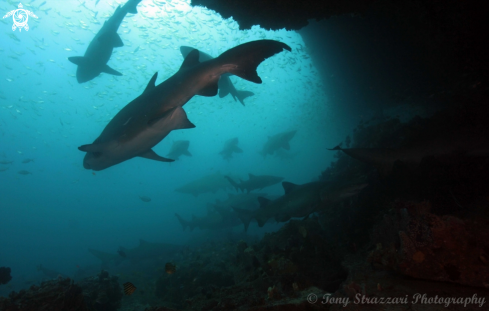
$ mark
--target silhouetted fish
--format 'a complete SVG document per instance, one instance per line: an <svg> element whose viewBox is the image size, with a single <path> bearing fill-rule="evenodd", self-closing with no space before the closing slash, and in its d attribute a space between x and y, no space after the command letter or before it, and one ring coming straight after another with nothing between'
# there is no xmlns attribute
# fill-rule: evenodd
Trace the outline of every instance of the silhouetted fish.
<svg viewBox="0 0 489 311"><path fill-rule="evenodd" d="M144 202L150 202L151 200L152 199L146 196L139 196L140 199Z"/></svg>

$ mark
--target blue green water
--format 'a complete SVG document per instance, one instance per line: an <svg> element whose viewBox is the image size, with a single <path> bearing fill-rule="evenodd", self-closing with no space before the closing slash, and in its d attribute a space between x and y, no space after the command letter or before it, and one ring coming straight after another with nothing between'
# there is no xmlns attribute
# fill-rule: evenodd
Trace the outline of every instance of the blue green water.
<svg viewBox="0 0 489 311"><path fill-rule="evenodd" d="M314 180L331 162L332 156L325 148L339 142L334 130L338 122L330 117L327 94L300 35L293 31L271 31L255 26L250 30L241 31L233 18L224 20L216 12L200 7L191 7L188 1L169 1L143 0L138 7L139 14L127 14L118 32L125 46L116 48L108 65L124 74L119 77L103 74L87 83L78 84L75 77L76 67L66 59L71 56L82 56L93 37L120 2L112 1L49 1L37 0L23 3L25 9L32 11L38 18L28 17L29 30L12 30L12 17L0 20L0 161L14 161L0 166L0 210L0 266L12 267L12 276L27 279L37 275L36 266L41 264L71 276L78 267L99 262L86 250L90 247L114 253L118 246L135 247L140 238L155 242L185 243L191 236L202 232L184 232L174 215L175 211L187 219L193 214L202 215L206 213L206 203L227 197L225 191L196 197L175 192L175 188L206 175L218 172L246 177L248 173L282 176L288 181L300 184ZM224 98L195 96L183 107L196 128L174 131L153 149L163 157L167 154L174 140L189 140L192 157L182 157L174 163L164 163L136 158L95 173L82 167L83 154L77 147L92 142L116 113L141 93L154 72L159 72L157 84L174 74L182 63L179 46L188 45L215 56L239 44L258 39L280 40L292 47L292 52L284 51L263 62L257 70L263 84L254 84L236 77L230 77L237 89L251 91L256 94L245 100L245 107L228 96ZM299 130L291 142L291 151L299 153L293 160L284 161L272 156L263 159L258 153L269 136L293 129ZM239 145L244 152L225 162L219 154L225 141L234 137L239 137ZM1 16L17 8L19 2L1 1L0 8ZM266 190L271 194L282 194L282 187L278 184ZM153 200L148 203L142 202L138 196L147 196ZM33 173L26 175L18 174L23 170ZM29 163L21 163L26 159L34 159Z"/></svg>

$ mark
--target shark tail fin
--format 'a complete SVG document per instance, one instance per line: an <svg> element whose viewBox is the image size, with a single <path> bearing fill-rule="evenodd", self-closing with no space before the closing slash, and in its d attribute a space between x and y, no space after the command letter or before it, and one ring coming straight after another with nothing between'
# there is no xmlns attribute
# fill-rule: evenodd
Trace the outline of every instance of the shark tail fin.
<svg viewBox="0 0 489 311"><path fill-rule="evenodd" d="M176 212L175 215L182 226L183 230L184 231L185 231L187 227L191 227L189 222L185 220L179 215Z"/></svg>
<svg viewBox="0 0 489 311"><path fill-rule="evenodd" d="M260 84L262 81L258 75L256 70L262 61L286 49L291 52L291 48L287 44L273 40L258 40L245 43L232 48L221 54L218 58L222 67L226 69L227 72L249 81Z"/></svg>
<svg viewBox="0 0 489 311"><path fill-rule="evenodd" d="M124 6L129 13L136 14L138 13L137 8L137 6L141 0L129 0Z"/></svg>
<svg viewBox="0 0 489 311"><path fill-rule="evenodd" d="M238 184L228 176L224 176L236 190L237 191L241 190L240 189L240 185Z"/></svg>
<svg viewBox="0 0 489 311"><path fill-rule="evenodd" d="M252 211L247 210L233 207L233 209L237 215L239 219L243 222L244 226L244 231L247 232L249 225L251 221L254 217L254 215Z"/></svg>
<svg viewBox="0 0 489 311"><path fill-rule="evenodd" d="M237 91L237 97L240 103L244 106L245 106L244 101L246 98L254 95L254 93L249 91Z"/></svg>

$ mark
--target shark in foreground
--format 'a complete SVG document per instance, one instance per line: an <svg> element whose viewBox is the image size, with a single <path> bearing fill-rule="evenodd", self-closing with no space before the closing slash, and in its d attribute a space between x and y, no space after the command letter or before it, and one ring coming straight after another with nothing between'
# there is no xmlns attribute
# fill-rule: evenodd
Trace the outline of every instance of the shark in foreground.
<svg viewBox="0 0 489 311"><path fill-rule="evenodd" d="M221 77L218 83L219 93L219 97L222 98L230 94L231 94L234 100L238 99L240 103L244 106L244 99L250 96L254 96L254 93L247 91L237 91L230 79L230 74L225 74L221 76ZM182 55L183 55L184 59L194 48L186 46L181 46L180 49ZM213 57L203 52L200 52L199 61L204 62L202 61L207 61L213 59Z"/></svg>
<svg viewBox="0 0 489 311"><path fill-rule="evenodd" d="M130 0L122 7L117 7L113 15L107 20L91 42L90 43L83 57L81 56L69 57L68 60L78 66L76 74L78 83L83 83L92 80L103 72L113 75L121 76L122 74L108 66L107 64L112 54L114 48L123 46L124 45L117 31L127 13L137 14L136 8L141 0Z"/></svg>
<svg viewBox="0 0 489 311"><path fill-rule="evenodd" d="M81 146L77 149L87 152L83 162L84 168L99 171L135 157L140 157L163 162L172 162L173 160L159 156L151 149L173 130L191 128L196 127L187 118L186 113L182 108L194 95L209 96L217 95L219 78L222 74L230 73L257 84L262 82L256 71L259 64L266 59L286 49L291 51L290 47L284 43L272 40L259 40L242 44L226 51L218 57L205 62L199 62L199 50L194 50L188 54L177 73L157 86L155 84L157 73L152 77L143 93L120 110L108 124L97 139L91 144Z"/></svg>
<svg viewBox="0 0 489 311"><path fill-rule="evenodd" d="M236 183L232 178L228 176L224 176L235 188L237 190L245 191L248 193L254 190L260 190L278 183L282 181L285 178L275 176L267 175L257 175L249 174L249 179L246 181L240 181L240 183Z"/></svg>

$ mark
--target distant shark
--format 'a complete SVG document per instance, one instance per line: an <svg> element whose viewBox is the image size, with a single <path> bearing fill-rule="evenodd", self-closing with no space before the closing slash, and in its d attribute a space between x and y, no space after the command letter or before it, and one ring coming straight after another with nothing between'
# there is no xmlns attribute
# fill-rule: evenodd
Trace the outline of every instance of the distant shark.
<svg viewBox="0 0 489 311"><path fill-rule="evenodd" d="M259 153L265 158L267 154L271 154L272 155L278 150L282 148L286 150L290 150L290 146L289 144L290 140L294 137L297 131L293 130L294 131L289 131L280 133L273 136L268 136L268 141L264 144L263 149Z"/></svg>
<svg viewBox="0 0 489 311"><path fill-rule="evenodd" d="M246 232L252 219L255 219L260 227L263 227L270 218L274 218L278 222L285 222L296 217L306 217L315 212L322 212L327 208L346 199L356 195L368 185L366 184L354 184L343 186L338 186L330 183L322 182L314 182L298 185L288 182L282 182L285 194L273 201L262 197L258 198L260 205L259 209L252 211L237 208L233 208L243 223Z"/></svg>
<svg viewBox="0 0 489 311"><path fill-rule="evenodd" d="M157 258L163 256L169 256L174 254L179 251L184 249L185 246L165 243L152 243L141 239L140 243L137 247L130 249L122 247L119 249L125 253L125 257L120 256L122 255L116 254L108 253L92 249L88 249L90 253L101 260L103 265L106 267L114 265L115 266L119 265L123 260L129 260L134 263L139 262L143 260Z"/></svg>
<svg viewBox="0 0 489 311"><path fill-rule="evenodd" d="M289 182L282 182L285 194L274 201L261 197L257 199L260 203L260 208L254 211L250 211L237 208L233 208L244 225L246 232L252 219L255 219L258 223L259 227L263 227L270 218L274 218L280 222L286 221L292 217L304 217L315 211L321 203L321 192L325 187L325 183L319 182L313 182L301 185L297 185Z"/></svg>
<svg viewBox="0 0 489 311"><path fill-rule="evenodd" d="M237 91L234 85L230 79L230 74L223 74L220 79L218 83L219 93L219 97L222 98L230 94L231 94L234 100L238 99L240 103L244 106L244 99L250 96L254 96L254 93L247 91ZM180 49L182 55L183 55L184 59L194 48L186 46L181 46ZM199 61L202 62L207 61L213 59L213 57L205 53L200 51Z"/></svg>
<svg viewBox="0 0 489 311"><path fill-rule="evenodd" d="M189 144L189 141L187 140L181 140L177 141L174 141L169 153L167 155L168 158L176 160L182 155L191 156L193 155L188 151Z"/></svg>
<svg viewBox="0 0 489 311"><path fill-rule="evenodd" d="M228 140L225 143L223 149L219 154L222 155L224 160L229 160L232 158L232 154L235 153L242 153L243 151L242 149L237 146L238 142L238 138L236 136L235 138Z"/></svg>
<svg viewBox="0 0 489 311"><path fill-rule="evenodd" d="M226 189L231 187L231 184L225 179L223 175L218 172L213 174L204 176L201 178L194 181L188 183L175 189L176 192L192 194L196 197L200 194L209 192L214 193L221 189Z"/></svg>
<svg viewBox="0 0 489 311"><path fill-rule="evenodd" d="M219 78L222 74L230 73L257 84L262 82L256 71L259 64L266 59L286 49L291 51L290 47L284 43L272 40L259 40L242 44L222 53L219 57L200 63L198 50L194 50L188 54L178 72L168 79L155 87L157 73L152 77L143 93L118 112L98 137L92 144L80 146L79 150L86 152L83 164L86 169L101 170L138 156L156 161L169 162L174 161L160 156L151 149L173 130L191 128L196 127L187 118L182 106L190 100L194 95L213 96L217 95Z"/></svg>
<svg viewBox="0 0 489 311"><path fill-rule="evenodd" d="M137 14L137 9L136 8L141 0L129 0L123 7L118 6L114 13L104 24L89 45L84 56L69 57L68 60L78 66L76 74L78 83L83 83L92 80L103 72L113 75L121 76L122 74L108 66L107 63L109 60L115 47L121 47L124 45L120 37L117 33L119 27L127 13Z"/></svg>
<svg viewBox="0 0 489 311"><path fill-rule="evenodd" d="M240 190L244 192L246 190L247 193L254 190L260 190L278 183L282 181L285 178L275 176L267 175L257 175L249 174L249 179L246 181L242 181L238 184L232 179L228 176L224 176L235 188L237 191Z"/></svg>
<svg viewBox="0 0 489 311"><path fill-rule="evenodd" d="M400 161L407 168L411 170L417 169L422 160L427 157L451 157L456 156L477 157L485 157L489 156L489 142L485 136L475 137L461 133L443 133L443 135L435 135L435 137L425 137L412 143L399 148L341 148L341 144L329 150L340 150L351 157L374 166L381 177L385 177L391 174L395 163ZM428 132L425 136L429 136Z"/></svg>

